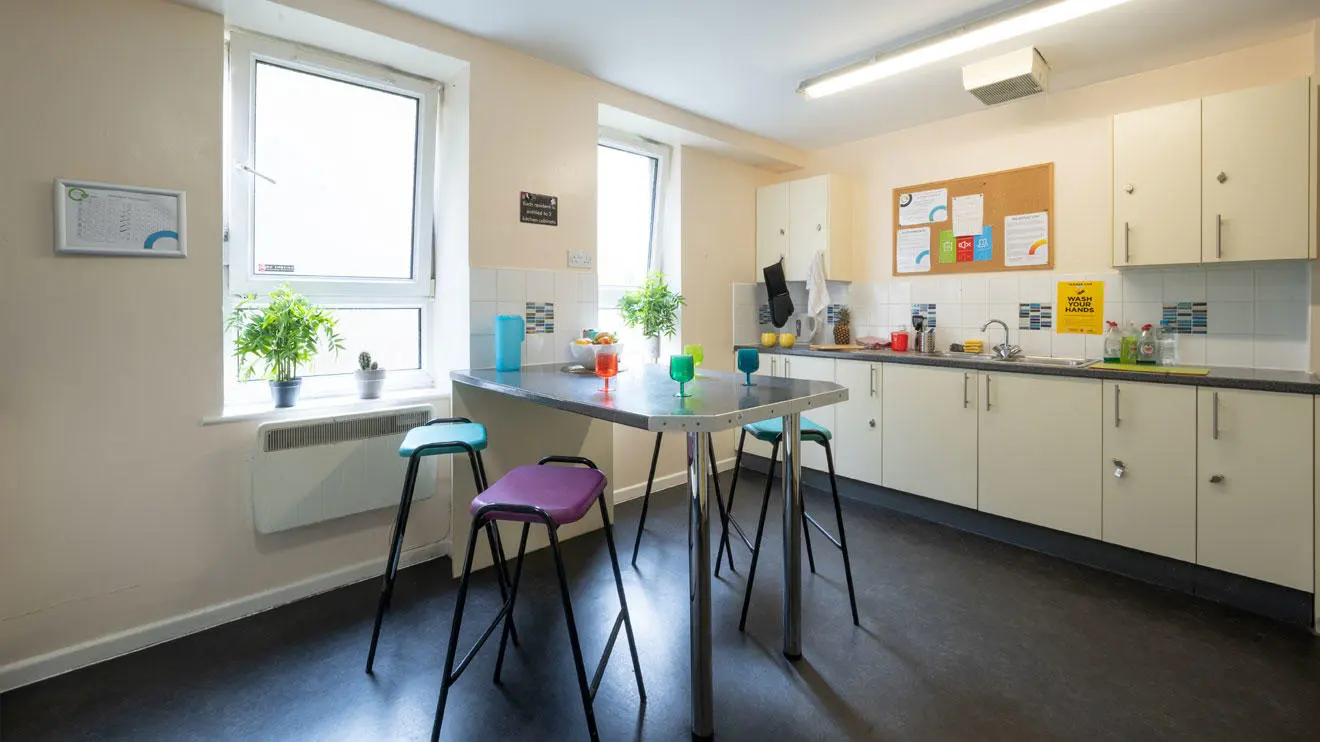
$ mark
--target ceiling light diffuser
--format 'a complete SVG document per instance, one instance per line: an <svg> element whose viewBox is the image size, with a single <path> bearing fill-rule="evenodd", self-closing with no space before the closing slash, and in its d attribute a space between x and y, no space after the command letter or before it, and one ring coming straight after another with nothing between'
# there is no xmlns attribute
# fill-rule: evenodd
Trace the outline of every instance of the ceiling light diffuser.
<svg viewBox="0 0 1320 742"><path fill-rule="evenodd" d="M1123 4L1132 0L1053 0L992 17L891 53L880 54L802 82L797 90L808 98L820 98L1005 41Z"/></svg>

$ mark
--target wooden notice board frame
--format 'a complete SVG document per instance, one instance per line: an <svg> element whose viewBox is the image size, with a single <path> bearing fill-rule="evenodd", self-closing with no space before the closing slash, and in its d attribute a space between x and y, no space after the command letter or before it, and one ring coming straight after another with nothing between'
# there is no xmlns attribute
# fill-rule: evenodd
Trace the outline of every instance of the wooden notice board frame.
<svg viewBox="0 0 1320 742"><path fill-rule="evenodd" d="M892 275L899 276L943 275L982 272L1052 270L1055 263L1053 196L1054 192L1054 164L1050 162L1008 170L896 188L892 191ZM983 225L991 227L992 253L989 260L974 260L963 262L940 262L941 232L953 228L954 207L953 198L983 194ZM1009 266L1005 264L1005 216L1047 213L1047 262L1037 265ZM900 224L900 200L904 194L946 189L948 201L944 209L942 222L905 225ZM928 270L899 272L899 230L928 227L930 231Z"/></svg>

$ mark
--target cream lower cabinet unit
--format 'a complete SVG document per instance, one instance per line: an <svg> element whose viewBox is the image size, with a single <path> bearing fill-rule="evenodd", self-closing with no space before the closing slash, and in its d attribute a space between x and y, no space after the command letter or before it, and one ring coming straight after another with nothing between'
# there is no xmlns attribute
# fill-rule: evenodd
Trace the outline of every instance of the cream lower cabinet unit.
<svg viewBox="0 0 1320 742"><path fill-rule="evenodd" d="M841 360L836 363L835 382L849 389L849 400L834 406L835 421L833 446L836 472L839 476L879 484L882 480L882 364Z"/></svg>
<svg viewBox="0 0 1320 742"><path fill-rule="evenodd" d="M1007 373L984 373L982 377L978 462L979 484L979 509L986 512L1096 539L1101 538L1102 508L1100 473L1096 466L1101 450L1101 382Z"/></svg>
<svg viewBox="0 0 1320 742"><path fill-rule="evenodd" d="M1309 592L1314 589L1314 401L1307 395L1202 388L1198 390L1197 523L1197 564Z"/></svg>
<svg viewBox="0 0 1320 742"><path fill-rule="evenodd" d="M757 373L782 378L791 378L835 382L835 360L826 358L765 354L762 359L761 370ZM806 441L802 449L802 466L824 472L828 470L824 448L813 441ZM834 432L835 409L837 404L808 411L802 416ZM771 454L771 445L757 440L750 435L746 437L745 452L769 458Z"/></svg>
<svg viewBox="0 0 1320 742"><path fill-rule="evenodd" d="M835 360L827 358L794 356L783 356L781 360L782 377L829 382L835 382ZM802 466L822 472L828 472L826 455L824 447L812 441L805 441L802 450ZM838 404L805 411L801 416L835 433L835 412Z"/></svg>
<svg viewBox="0 0 1320 742"><path fill-rule="evenodd" d="M956 369L889 364L883 371L882 394L882 484L887 487L971 508L977 508L978 392L981 373Z"/></svg>
<svg viewBox="0 0 1320 742"><path fill-rule="evenodd" d="M1102 470L1103 512L1102 539L1107 542L1188 562L1196 561L1197 486L1196 457L1197 388L1188 386L1125 382L1103 382L1103 443Z"/></svg>

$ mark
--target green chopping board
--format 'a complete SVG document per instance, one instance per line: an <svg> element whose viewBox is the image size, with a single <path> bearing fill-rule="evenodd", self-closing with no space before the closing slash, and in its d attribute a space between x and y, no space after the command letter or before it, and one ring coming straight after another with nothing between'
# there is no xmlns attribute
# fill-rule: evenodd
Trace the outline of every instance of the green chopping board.
<svg viewBox="0 0 1320 742"><path fill-rule="evenodd" d="M1093 369L1132 372L1140 372L1158 374L1205 376L1211 372L1208 368L1171 366L1159 366L1139 364L1111 363L1101 362L1088 367Z"/></svg>

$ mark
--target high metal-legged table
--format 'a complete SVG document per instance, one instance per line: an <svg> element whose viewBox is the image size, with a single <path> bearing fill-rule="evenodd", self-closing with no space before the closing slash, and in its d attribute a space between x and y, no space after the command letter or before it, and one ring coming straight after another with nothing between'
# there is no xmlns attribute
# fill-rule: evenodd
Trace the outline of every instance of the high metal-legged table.
<svg viewBox="0 0 1320 742"><path fill-rule="evenodd" d="M533 403L654 432L682 432L686 434L689 497L690 647L692 682L692 736L703 739L713 738L715 732L711 617L710 482L716 466L710 459L708 440L711 433L736 429L745 424L776 417L783 418L784 563L783 618L783 655L791 661L801 658L801 525L802 519L800 413L847 400L847 390L834 383L757 376L755 386L744 386L744 375L704 370L692 389L692 397L676 398L677 387L659 366L645 366L616 380L617 388L607 395L598 391L599 381L593 377L563 373L558 365L524 367L520 372L499 372L487 369L452 372L453 382L515 397Z"/></svg>

